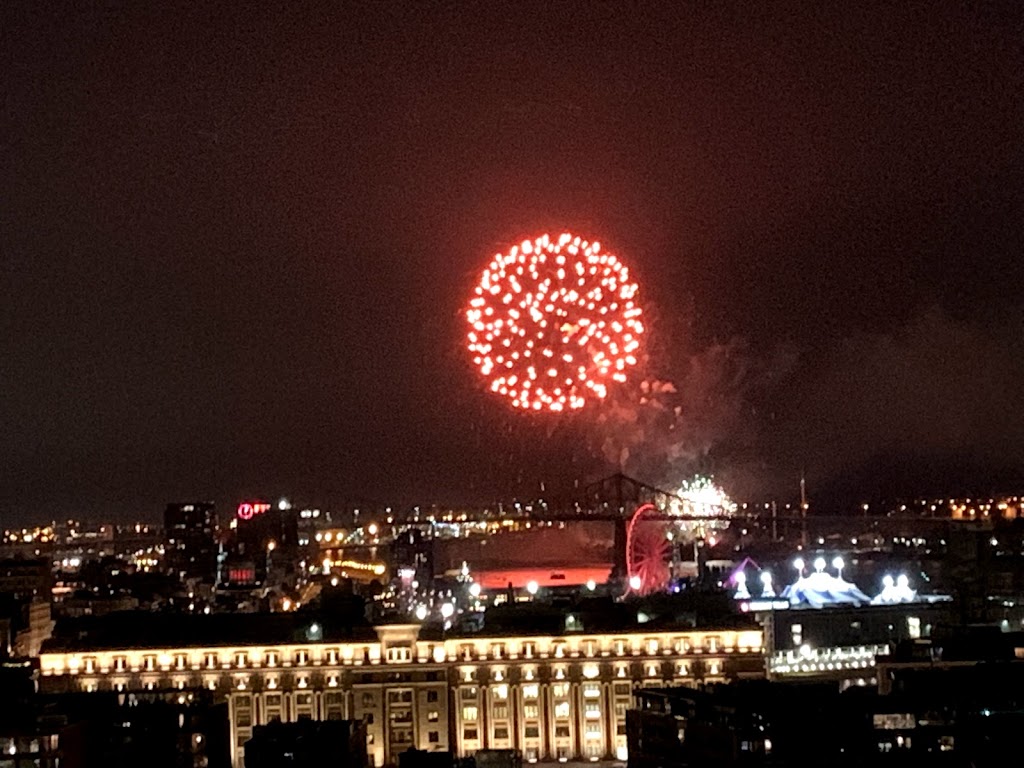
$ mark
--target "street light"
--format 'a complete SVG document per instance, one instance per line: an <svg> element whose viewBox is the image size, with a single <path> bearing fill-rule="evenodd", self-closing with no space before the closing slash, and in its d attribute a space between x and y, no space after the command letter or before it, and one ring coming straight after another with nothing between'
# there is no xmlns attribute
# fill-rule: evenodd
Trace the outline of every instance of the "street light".
<svg viewBox="0 0 1024 768"><path fill-rule="evenodd" d="M535 596L539 589L539 585L537 581L532 580L527 583L526 587L527 591L531 596Z"/></svg>
<svg viewBox="0 0 1024 768"><path fill-rule="evenodd" d="M842 571L844 567L844 562L841 556L836 556L832 562L833 567L837 570L839 579L842 580Z"/></svg>
<svg viewBox="0 0 1024 768"><path fill-rule="evenodd" d="M592 578L586 582L586 587L590 592L595 591L596 587L596 582Z"/></svg>
<svg viewBox="0 0 1024 768"><path fill-rule="evenodd" d="M638 591L642 585L642 578L638 575L632 575L629 580L629 587L635 591Z"/></svg>
<svg viewBox="0 0 1024 768"><path fill-rule="evenodd" d="M443 603L441 606L440 611L443 618L447 620L447 619L451 618L454 613L454 605L450 603Z"/></svg>
<svg viewBox="0 0 1024 768"><path fill-rule="evenodd" d="M427 607L423 604L418 604L415 610L415 615L418 621L422 621L426 619L427 613Z"/></svg>

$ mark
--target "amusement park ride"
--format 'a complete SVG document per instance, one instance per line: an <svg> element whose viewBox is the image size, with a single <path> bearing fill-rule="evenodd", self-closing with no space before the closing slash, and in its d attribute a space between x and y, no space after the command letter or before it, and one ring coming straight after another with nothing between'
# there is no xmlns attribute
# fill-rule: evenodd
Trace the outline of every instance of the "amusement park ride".
<svg viewBox="0 0 1024 768"><path fill-rule="evenodd" d="M728 526L736 507L719 492L705 493L714 487L708 482L697 494L668 492L642 483L619 473L586 488L589 512L580 512L580 518L609 514L615 523L616 570L624 577L628 594L644 595L667 590L674 574L674 564L680 560L681 546L692 546L697 559L697 550L707 541L714 542L714 531Z"/></svg>

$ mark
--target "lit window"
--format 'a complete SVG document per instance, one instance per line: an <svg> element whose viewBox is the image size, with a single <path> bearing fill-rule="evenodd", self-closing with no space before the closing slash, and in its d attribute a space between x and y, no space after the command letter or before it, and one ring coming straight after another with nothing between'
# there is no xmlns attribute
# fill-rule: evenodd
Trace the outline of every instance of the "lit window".
<svg viewBox="0 0 1024 768"><path fill-rule="evenodd" d="M528 685L523 685L521 689L524 700L536 700L539 696L539 686L536 684L526 684Z"/></svg>
<svg viewBox="0 0 1024 768"><path fill-rule="evenodd" d="M500 685L492 686L492 694L494 699L499 700L507 700L508 696L508 686L504 684Z"/></svg>
<svg viewBox="0 0 1024 768"><path fill-rule="evenodd" d="M464 705L462 709L462 717L464 721L475 722L478 717L478 708L474 705Z"/></svg>
<svg viewBox="0 0 1024 768"><path fill-rule="evenodd" d="M406 663L411 661L412 655L411 648L404 646L395 646L387 649L386 658L389 663Z"/></svg>
<svg viewBox="0 0 1024 768"><path fill-rule="evenodd" d="M554 714L556 718L568 718L570 715L570 705L568 701L560 701L555 703Z"/></svg>

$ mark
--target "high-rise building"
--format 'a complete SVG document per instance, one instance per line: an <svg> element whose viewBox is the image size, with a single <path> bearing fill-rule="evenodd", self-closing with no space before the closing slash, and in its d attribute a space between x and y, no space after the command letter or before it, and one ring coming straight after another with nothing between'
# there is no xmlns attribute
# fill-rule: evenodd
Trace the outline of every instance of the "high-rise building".
<svg viewBox="0 0 1024 768"><path fill-rule="evenodd" d="M263 502L248 502L239 505L233 527L226 566L228 570L253 568L255 584L281 583L294 580L297 563L300 559L298 524L298 511L285 504L273 505Z"/></svg>
<svg viewBox="0 0 1024 768"><path fill-rule="evenodd" d="M211 584L215 582L217 565L217 520L215 506L212 502L191 502L187 503L168 504L164 516L165 558L166 569L182 578L195 579Z"/></svg>

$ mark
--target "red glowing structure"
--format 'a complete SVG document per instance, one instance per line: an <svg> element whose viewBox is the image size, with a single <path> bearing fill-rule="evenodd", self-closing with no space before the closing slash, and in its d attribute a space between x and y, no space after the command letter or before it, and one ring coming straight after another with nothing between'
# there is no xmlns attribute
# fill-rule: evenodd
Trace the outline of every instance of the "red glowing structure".
<svg viewBox="0 0 1024 768"><path fill-rule="evenodd" d="M670 578L669 556L671 547L666 535L667 531L665 523L660 519L660 513L654 505L648 503L639 507L628 522L626 532L626 545L628 592L644 595L668 590Z"/></svg>
<svg viewBox="0 0 1024 768"><path fill-rule="evenodd" d="M243 520L250 520L255 516L264 513L270 509L270 504L261 502L246 502L239 504L237 510L237 517Z"/></svg>
<svg viewBox="0 0 1024 768"><path fill-rule="evenodd" d="M480 372L488 381L491 391L509 399L515 407L535 411L560 411L581 409L589 399L603 400L611 384L626 381L626 371L635 365L644 328L640 320L642 311L635 301L638 287L617 257L601 251L600 245L565 233L554 239L546 235L512 248L507 254L497 254L482 274L466 312L468 347Z"/></svg>

